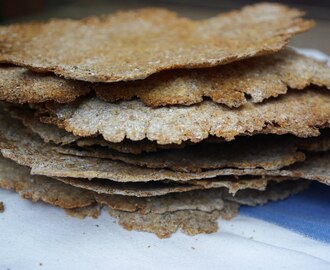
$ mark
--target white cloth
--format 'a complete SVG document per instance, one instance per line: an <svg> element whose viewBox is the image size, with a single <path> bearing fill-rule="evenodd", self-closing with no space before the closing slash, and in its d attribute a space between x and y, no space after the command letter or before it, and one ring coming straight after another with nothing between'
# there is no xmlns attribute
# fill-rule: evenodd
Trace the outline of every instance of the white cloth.
<svg viewBox="0 0 330 270"><path fill-rule="evenodd" d="M140 232L130 232L123 229L105 212L97 219L88 218L83 220L68 217L63 210L43 203L34 203L22 199L16 194L10 191L0 190L0 200L4 201L6 209L0 216L0 269L22 269L26 270L35 269L77 269L81 270L88 269L175 269L277 269L330 269L330 245L315 241L272 224L255 219L239 216L230 221L219 220L220 228L218 232L210 235L187 236L179 232L175 234L170 238L161 240L152 234Z"/></svg>

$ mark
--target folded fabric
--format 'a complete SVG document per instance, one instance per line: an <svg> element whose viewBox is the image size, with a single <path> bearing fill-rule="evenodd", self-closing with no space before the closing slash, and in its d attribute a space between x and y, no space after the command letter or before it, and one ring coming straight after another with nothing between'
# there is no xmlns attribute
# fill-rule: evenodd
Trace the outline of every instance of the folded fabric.
<svg viewBox="0 0 330 270"><path fill-rule="evenodd" d="M252 207L245 206L240 209L240 214L268 221L297 232L314 239L330 243L330 186L326 186L318 183L313 183L309 189L302 193L293 196L285 200L276 202L272 202L264 206Z"/></svg>

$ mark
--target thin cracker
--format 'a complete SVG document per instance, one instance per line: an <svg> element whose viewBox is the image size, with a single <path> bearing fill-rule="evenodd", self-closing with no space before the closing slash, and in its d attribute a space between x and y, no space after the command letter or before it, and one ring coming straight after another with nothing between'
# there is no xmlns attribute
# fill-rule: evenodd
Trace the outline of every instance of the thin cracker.
<svg viewBox="0 0 330 270"><path fill-rule="evenodd" d="M219 15L207 20L195 21L178 17L175 13L162 9L144 9L117 13L113 15L98 18L92 17L81 20L54 20L44 23L16 24L0 27L0 62L22 65L40 71L51 71L66 78L90 81L98 81L111 82L117 81L143 79L156 72L167 69L182 68L208 67L231 62L241 59L263 54L271 53L282 49L293 35L310 29L313 25L313 21L303 20L301 11L278 4L263 3L245 7L241 10ZM79 40L79 45L77 50L77 40Z"/></svg>
<svg viewBox="0 0 330 270"><path fill-rule="evenodd" d="M86 94L91 91L91 89L88 84L82 82L67 80L54 76L51 74L43 74L35 73L23 67L5 66L0 66L0 100L2 100L14 103L39 103L51 100L62 103L70 102L74 100L78 97Z"/></svg>
<svg viewBox="0 0 330 270"><path fill-rule="evenodd" d="M58 181L53 180L47 177L41 176L31 176L28 168L19 165L7 159L0 157L0 188L13 190L20 194L20 196L26 199L30 199L35 202L40 200L50 204L56 205L65 208L74 208L87 206L94 202L93 192L76 188L69 185L65 185Z"/></svg>
<svg viewBox="0 0 330 270"><path fill-rule="evenodd" d="M294 165L289 168L278 170L250 169L225 169L209 170L197 173L192 173L176 172L164 169L162 170L139 167L115 161L92 158L86 158L64 155L55 151L53 147L45 143L38 137L26 131L22 125L18 122L4 114L0 114L0 128L2 132L0 139L4 138L0 145L2 147L1 152L5 157L9 158L22 165L29 166L32 174L60 177L84 178L89 179L95 178L108 179L120 182L143 182L165 180L182 181L212 178L222 175L264 175L275 176L298 177L314 180L330 184L330 176L327 169L330 165L328 154L326 151L323 155L318 153L301 164Z"/></svg>
<svg viewBox="0 0 330 270"><path fill-rule="evenodd" d="M56 124L77 136L86 137L101 134L105 140L112 142L120 142L126 139L136 141L147 139L162 144L181 143L189 140L195 143L212 136L223 138L230 141L239 135L249 135L258 133L285 134L290 133L300 137L319 136L319 127L330 126L330 93L312 89L300 92L292 92L264 103L252 104L247 104L238 109L229 109L224 106L208 101L187 107L178 106L151 108L137 100L114 103L108 103L95 98L82 100L82 101L64 105L52 104L47 105L48 114L41 117L42 121Z"/></svg>
<svg viewBox="0 0 330 270"><path fill-rule="evenodd" d="M230 219L236 215L239 206L236 202L232 203L225 201L222 210L205 211L195 210L184 210L172 212L166 212L162 214L153 213L142 214L138 212L131 212L109 209L109 214L119 219L119 224L127 230L135 230L155 233L159 238L166 238L170 236L179 229L187 235L194 235L202 233L211 233L217 231L218 228L216 220L221 216L226 219ZM282 183L274 186L267 192L252 192L252 194L247 193L240 196L239 200L249 205L263 204L269 200L280 200L285 198L292 194L300 192L308 187L308 182L293 183ZM248 196L246 200L244 200L244 196Z"/></svg>
<svg viewBox="0 0 330 270"><path fill-rule="evenodd" d="M330 68L323 63L317 61L297 53L291 49L287 49L271 55L257 57L236 62L214 68L190 70L169 71L154 75L142 81L130 82L124 82L112 84L97 84L92 86L99 98L106 101L130 100L137 96L147 106L155 107L167 105L189 105L202 102L205 96L211 98L213 102L224 104L230 107L238 107L249 102L256 103L260 102L271 97L276 97L281 94L286 94L289 88L296 89L303 89L312 84L326 87L330 90Z"/></svg>
<svg viewBox="0 0 330 270"><path fill-rule="evenodd" d="M168 168L172 170L186 172L199 172L203 170L229 167L234 168L262 168L270 170L277 169L287 166L305 159L305 155L297 150L294 139L285 137L253 136L225 143L217 144L204 143L186 147L179 150L170 150L153 153L148 153L137 155L126 154L106 149L92 147L81 150L71 147L56 147L56 150L62 153L76 156L101 158L122 161L129 164L151 168Z"/></svg>

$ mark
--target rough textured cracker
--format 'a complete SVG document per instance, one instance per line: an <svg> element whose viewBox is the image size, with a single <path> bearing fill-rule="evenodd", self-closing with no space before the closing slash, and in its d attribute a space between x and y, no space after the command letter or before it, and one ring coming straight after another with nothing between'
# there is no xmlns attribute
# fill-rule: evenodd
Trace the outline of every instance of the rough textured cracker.
<svg viewBox="0 0 330 270"><path fill-rule="evenodd" d="M109 213L110 215L119 219L119 224L125 229L130 231L134 230L154 233L160 238L168 238L179 229L184 233L191 236L203 233L212 233L217 231L218 229L217 221L220 216L220 211L214 211L210 213L201 211L191 210L172 212L161 214L152 214L142 215L138 213L132 213L109 209Z"/></svg>
<svg viewBox="0 0 330 270"><path fill-rule="evenodd" d="M65 185L58 181L53 180L47 177L41 176L31 176L28 168L19 165L0 156L0 188L13 190L20 194L24 199L30 199L34 201L43 201L47 203L59 206L63 208L74 208L87 206L94 202L93 192L76 188L69 185Z"/></svg>
<svg viewBox="0 0 330 270"><path fill-rule="evenodd" d="M282 49L293 35L308 30L313 26L313 22L301 19L303 12L278 4L269 4L265 3L246 7L239 11L234 11L211 18L207 20L195 21L178 17L175 13L162 9L144 9L117 13L113 15L98 18L92 17L77 21L73 20L52 20L46 23L35 23L6 26L0 28L0 62L7 62L30 67L39 71L50 71L67 78L89 81L97 81L112 82L117 81L143 79L155 72L167 69L180 68L208 67L235 61L241 59L273 52Z"/></svg>
<svg viewBox="0 0 330 270"><path fill-rule="evenodd" d="M272 137L267 136L263 137L258 136L256 137L241 138L231 142L216 144L204 143L191 146L178 150L170 150L153 153L148 153L137 155L125 154L107 149L103 149L92 147L82 150L70 147L58 147L55 149L61 153L77 156L102 158L122 161L129 164L148 167L149 168L168 168L176 171L191 172L196 172L208 169L212 169L229 167L234 168L251 168L278 169L292 164L304 160L305 156L302 152L298 152L294 141L292 138L272 136Z"/></svg>
<svg viewBox="0 0 330 270"><path fill-rule="evenodd" d="M66 213L70 216L75 217L81 219L83 219L87 217L91 217L95 219L99 217L101 213L101 205L96 203L94 204L89 206L77 208L69 209L65 209Z"/></svg>
<svg viewBox="0 0 330 270"><path fill-rule="evenodd" d="M0 113L1 147L1 152L4 156L13 160L22 165L31 167L31 173L35 174L58 177L66 177L85 178L89 179L96 178L108 179L121 182L125 182L154 181L168 179L185 180L194 179L195 174L191 173L184 173L167 170L160 170L144 168L131 165L120 162L91 158L87 158L75 157L61 154L54 150L54 147L45 143L37 136L28 132L20 122L13 119L4 113ZM209 173L203 173L203 177ZM215 174L212 172L211 177Z"/></svg>
<svg viewBox="0 0 330 270"><path fill-rule="evenodd" d="M197 180L187 181L181 184L172 185L174 184L171 182L166 183L163 181L140 183L120 183L112 181L107 181L95 179L91 181L87 181L83 179L69 178L55 178L58 180L76 187L94 191L100 194L108 194L141 197L146 197L159 196L172 193L177 193L197 190L201 190L217 188L226 188L230 194L234 194L238 191L244 189L251 189L264 190L267 186L267 182L272 180L276 177L255 177L247 179L241 178L235 180L228 176L224 178L219 177L215 179L205 180ZM283 181L288 179L283 177Z"/></svg>
<svg viewBox="0 0 330 270"><path fill-rule="evenodd" d="M215 210L206 212L198 210L181 210L173 212L166 212L162 214L158 214L153 212L144 214L137 212L132 212L109 209L109 214L119 219L119 224L128 230L135 230L155 233L158 237L163 238L168 237L179 229L186 234L191 235L202 233L209 233L217 231L218 228L216 220L221 216L226 219L230 219L236 215L238 210L239 204L235 203L230 204L228 201L224 201L224 205L222 210ZM308 184L304 183L291 182L290 184L285 184L281 183L273 186L269 191L255 192L253 190L251 195L248 190L245 194L239 195L238 200L241 200L243 204L254 205L261 203L262 204L269 200L280 200L305 189ZM234 200L236 198L230 196ZM244 198L246 195L247 199Z"/></svg>
<svg viewBox="0 0 330 270"><path fill-rule="evenodd" d="M185 147L187 143L161 145L151 141L147 140L137 141L125 140L119 143L112 143L103 139L101 136L94 138L83 138L79 139L76 143L79 147L100 146L110 148L122 153L133 154L138 155L144 152L155 152L161 149L180 149Z"/></svg>
<svg viewBox="0 0 330 270"><path fill-rule="evenodd" d="M257 57L214 68L206 69L171 71L160 73L142 81L114 83L94 84L83 83L79 81L65 80L55 76L35 73L21 67L5 66L0 66L0 99L15 103L37 103L52 100L63 103L71 102L77 97L84 95L94 89L100 98L108 101L129 100L138 96L146 105L154 107L164 105L184 104L189 105L200 102L206 97L210 97L214 102L226 104L231 107L237 107L249 102L260 102L270 97L286 93L288 87L296 89L302 89L311 84L330 88L330 69L324 64L297 53L291 49L287 49L272 55Z"/></svg>
<svg viewBox="0 0 330 270"><path fill-rule="evenodd" d="M85 178L90 179L95 178L108 179L120 182L143 182L165 180L182 181L212 178L222 175L263 175L293 177L300 177L330 184L329 168L329 152L322 154L318 153L309 158L305 162L280 170L248 169L225 169L209 170L197 173L193 173L175 172L171 170L161 169L163 170L139 167L115 161L92 158L84 158L65 155L56 152L53 147L45 143L38 137L26 131L19 122L0 112L0 130L2 130L0 140L6 139L0 143L1 148L1 153L7 158L9 158L22 165L30 167L32 174L36 174L57 177L62 177Z"/></svg>
<svg viewBox="0 0 330 270"><path fill-rule="evenodd" d="M79 103L60 105L51 104L47 106L50 116L45 116L40 119L45 122L56 123L59 127L64 128L75 135L85 137L102 134L105 140L113 142L120 142L127 138L134 141L146 139L162 144L179 143L186 141L198 142L212 135L230 140L239 135L261 133L283 134L290 133L300 137L319 136L319 127L327 127L330 123L330 94L326 91L311 90L292 92L264 103L252 104L247 104L238 109L229 109L222 105L209 101L187 107L178 106L151 108L136 100L116 103L107 103L96 98L83 100Z"/></svg>
<svg viewBox="0 0 330 270"><path fill-rule="evenodd" d="M75 142L78 146L83 148L90 147L101 147L113 149L119 152L138 155L144 152L155 152L160 149L181 149L192 143L186 142L188 143L162 145L146 140L134 142L136 141L125 140L120 143L112 143L105 140L102 137L80 138L69 133L52 125L43 123L38 120L31 111L25 108L10 105L7 103L2 103L5 107L6 111L8 111L12 117L22 120L20 121L33 132L37 134L46 142L52 142L63 145ZM296 139L293 141L292 138L287 138L292 140L300 149L306 151L328 151L330 148L330 129L323 129L321 135L312 138ZM217 143L221 142L221 138L210 137L202 141L208 143ZM239 138L237 139L241 140L243 139Z"/></svg>
<svg viewBox="0 0 330 270"><path fill-rule="evenodd" d="M197 210L205 212L211 212L215 210L220 210L224 208L224 202L222 198L226 192L224 189L217 189L213 190L193 191L183 193L171 194L167 194L162 196L148 197L150 198L115 196L117 195L110 196L106 194L96 195L96 200L100 203L108 206L113 209L130 212L138 212L144 215L145 214L153 213L160 214L184 210Z"/></svg>
<svg viewBox="0 0 330 270"><path fill-rule="evenodd" d="M88 84L76 81L72 81L46 74L40 74L32 72L23 67L5 66L0 66L0 100L3 100L14 103L38 103L53 100L61 103L65 103L73 101L78 97L86 94L91 90Z"/></svg>
<svg viewBox="0 0 330 270"><path fill-rule="evenodd" d="M205 212L211 212L215 210L222 210L225 206L225 200L235 201L244 200L249 205L253 204L254 205L263 204L270 200L274 201L286 198L290 195L302 191L308 187L309 181L303 180L296 180L294 181L288 181L272 182L268 185L266 190L257 190L247 189L238 191L235 195L231 194L224 188L208 190L199 190L182 193L172 194L168 194L161 196L155 196L147 198L120 196L103 194L95 195L96 201L113 209L129 212L138 212L143 215L151 213L159 214L184 210L197 210Z"/></svg>
<svg viewBox="0 0 330 270"><path fill-rule="evenodd" d="M28 128L33 132L37 134L46 142L54 142L55 144L59 144L64 145L72 143L78 140L80 138L67 132L52 125L43 123L38 120L34 115L33 112L27 109L17 108L12 106L6 108L12 117L21 120L24 126Z"/></svg>
<svg viewBox="0 0 330 270"><path fill-rule="evenodd" d="M32 111L26 108L16 106L12 106L11 104L3 102L2 104L5 108L5 110L9 112L11 116L22 121L23 124L33 132L37 134L46 142L53 142L56 144L66 145L75 142L79 147L100 146L110 148L122 153L139 154L143 152L155 152L159 149L181 148L185 147L185 143L180 144L160 145L150 141L146 140L136 142L134 141L126 140L120 143L112 143L105 140L101 137L80 138L75 136L68 132L53 125L43 123L36 117Z"/></svg>
<svg viewBox="0 0 330 270"><path fill-rule="evenodd" d="M244 205L254 206L259 205L263 205L270 201L275 201L282 200L290 196L298 193L303 191L309 187L310 183L309 181L298 180L296 181L284 181L279 184L274 182L269 183L266 190L261 192L257 190L242 190L238 192L235 196L226 196L225 199Z"/></svg>
<svg viewBox="0 0 330 270"><path fill-rule="evenodd" d="M257 57L214 68L191 70L169 71L154 75L142 81L130 82L124 82L112 84L97 84L92 86L99 98L107 101L130 100L135 97L137 97L148 106L155 107L165 105L173 105L178 104L189 105L203 101L203 97L209 97L215 102L224 104L230 107L238 107L248 102L256 103L261 102L265 99L287 93L288 88L297 89L303 89L312 84L320 86L324 86L330 89L330 68L324 64L307 57L299 54L290 49L287 49L280 52L266 56Z"/></svg>
<svg viewBox="0 0 330 270"><path fill-rule="evenodd" d="M204 191L187 193L176 195L172 194L158 197L146 198L139 198L122 196L100 195L66 185L46 177L42 177L41 181L37 183L25 180L30 178L29 173L27 169L12 162L1 158L0 160L1 188L9 188L23 193L24 198L40 199L48 203L69 208L68 214L76 217L83 218L87 216L97 217L100 213L101 203L110 207L109 212L112 216L119 218L119 223L125 228L131 230L141 230L155 233L160 237L168 237L179 228L185 233L189 235L194 235L200 233L209 233L217 231L217 225L216 221L219 216L226 218L230 218L234 216L239 205L223 201L222 197L232 197L222 190ZM75 195L80 192L81 195L88 194L92 194L98 204L88 202L87 206L73 207L72 202L78 203ZM261 192L250 196L246 195L238 197L243 203L259 202L258 197L261 193L263 202L268 193ZM40 191L51 183L51 188L45 193ZM276 199L276 192L272 191L269 199ZM272 187L275 190L283 185L283 182ZM286 185L285 192L285 196L289 195L288 188ZM24 188L18 188L18 181L21 186L23 182ZM297 190L297 185L295 184L292 190ZM57 194L56 200L54 200L53 194ZM5 162L4 169L2 167L3 161ZM12 180L16 182L14 185L11 184ZM24 177L19 177L22 172ZM283 195L277 197L283 199ZM243 198L248 197L247 202ZM75 189L75 192L69 189ZM78 199L82 200L80 196Z"/></svg>

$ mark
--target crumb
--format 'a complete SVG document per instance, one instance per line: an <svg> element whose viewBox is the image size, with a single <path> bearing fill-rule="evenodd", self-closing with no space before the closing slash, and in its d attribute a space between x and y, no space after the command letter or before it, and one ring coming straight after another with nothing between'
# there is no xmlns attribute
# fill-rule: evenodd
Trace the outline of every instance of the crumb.
<svg viewBox="0 0 330 270"><path fill-rule="evenodd" d="M39 263L39 266L42 266L43 264L44 263Z"/></svg>
<svg viewBox="0 0 330 270"><path fill-rule="evenodd" d="M0 213L3 213L5 209L4 204L3 202L0 202Z"/></svg>
<svg viewBox="0 0 330 270"><path fill-rule="evenodd" d="M150 245L149 245L146 247L150 248Z"/></svg>
<svg viewBox="0 0 330 270"><path fill-rule="evenodd" d="M85 235L87 233L84 232L81 234Z"/></svg>
<svg viewBox="0 0 330 270"><path fill-rule="evenodd" d="M94 226L99 227L99 225L97 224Z"/></svg>
<svg viewBox="0 0 330 270"><path fill-rule="evenodd" d="M254 239L252 235L251 237L248 238L252 240Z"/></svg>
<svg viewBox="0 0 330 270"><path fill-rule="evenodd" d="M191 249L194 250L195 250L195 247L192 246Z"/></svg>

